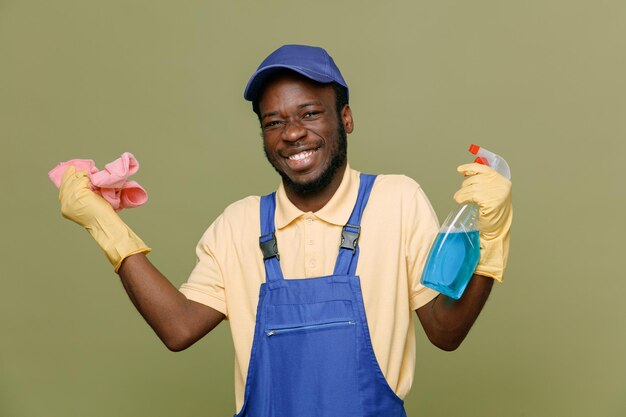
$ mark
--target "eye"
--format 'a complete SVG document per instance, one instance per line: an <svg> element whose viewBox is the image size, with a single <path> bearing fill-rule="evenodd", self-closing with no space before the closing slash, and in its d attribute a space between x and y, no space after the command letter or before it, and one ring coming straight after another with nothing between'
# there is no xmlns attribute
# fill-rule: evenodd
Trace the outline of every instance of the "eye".
<svg viewBox="0 0 626 417"><path fill-rule="evenodd" d="M303 118L306 119L312 119L322 113L319 111L309 111L305 113L304 112Z"/></svg>
<svg viewBox="0 0 626 417"><path fill-rule="evenodd" d="M270 129L279 126L282 122L283 121L277 120L273 120L268 122L263 125L264 129Z"/></svg>

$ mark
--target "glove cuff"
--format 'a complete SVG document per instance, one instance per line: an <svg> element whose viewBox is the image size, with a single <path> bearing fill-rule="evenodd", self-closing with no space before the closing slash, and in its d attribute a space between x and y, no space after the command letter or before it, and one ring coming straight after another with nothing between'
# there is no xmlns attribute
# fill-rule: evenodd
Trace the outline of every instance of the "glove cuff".
<svg viewBox="0 0 626 417"><path fill-rule="evenodd" d="M504 236L489 240L480 235L480 259L474 273L480 275L489 277L499 282L503 282L503 274L507 264L509 249L509 233L507 232Z"/></svg>
<svg viewBox="0 0 626 417"><path fill-rule="evenodd" d="M96 219L95 225L87 228L88 231L101 248L109 261L113 265L115 273L117 273L124 259L134 254L141 253L149 253L151 250L122 220L116 213L114 216L108 216L103 222L103 219Z"/></svg>

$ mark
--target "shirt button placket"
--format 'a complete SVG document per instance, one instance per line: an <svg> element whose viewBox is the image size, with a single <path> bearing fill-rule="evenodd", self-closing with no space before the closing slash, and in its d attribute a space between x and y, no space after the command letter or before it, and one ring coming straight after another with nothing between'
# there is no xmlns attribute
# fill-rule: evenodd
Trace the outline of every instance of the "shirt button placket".
<svg viewBox="0 0 626 417"><path fill-rule="evenodd" d="M314 246L315 242L314 235L314 219L309 215L304 219L305 239L306 244L305 247L305 269L307 277L315 276L318 263L316 257L316 252Z"/></svg>

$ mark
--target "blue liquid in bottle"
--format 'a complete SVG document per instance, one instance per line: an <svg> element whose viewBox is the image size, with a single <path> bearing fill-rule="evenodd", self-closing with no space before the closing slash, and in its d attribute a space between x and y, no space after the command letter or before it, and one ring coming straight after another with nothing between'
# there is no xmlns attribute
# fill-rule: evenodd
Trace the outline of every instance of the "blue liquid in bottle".
<svg viewBox="0 0 626 417"><path fill-rule="evenodd" d="M480 258L479 243L479 231L460 231L459 232L439 233L432 247L427 261L422 280L424 285L452 298L459 299L470 280Z"/></svg>

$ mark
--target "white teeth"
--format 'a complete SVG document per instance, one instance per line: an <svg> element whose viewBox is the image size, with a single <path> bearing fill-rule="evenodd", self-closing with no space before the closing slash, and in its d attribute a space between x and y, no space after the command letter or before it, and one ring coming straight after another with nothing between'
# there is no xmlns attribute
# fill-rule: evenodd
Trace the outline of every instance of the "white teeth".
<svg viewBox="0 0 626 417"><path fill-rule="evenodd" d="M290 160L293 160L297 161L302 160L312 155L313 151L304 151L299 153L298 153L289 157Z"/></svg>

